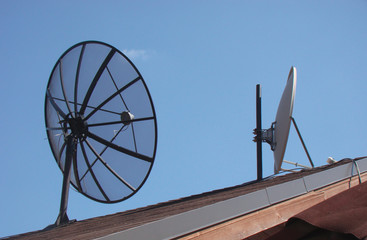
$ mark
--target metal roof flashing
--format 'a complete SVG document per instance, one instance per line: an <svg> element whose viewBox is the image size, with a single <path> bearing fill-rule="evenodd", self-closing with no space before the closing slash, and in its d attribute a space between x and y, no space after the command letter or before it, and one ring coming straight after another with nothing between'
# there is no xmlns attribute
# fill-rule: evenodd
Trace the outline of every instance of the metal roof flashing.
<svg viewBox="0 0 367 240"><path fill-rule="evenodd" d="M209 205L168 217L136 227L111 234L97 239L102 240L108 240L127 239L134 240L147 239L156 240L177 238L178 237L232 219L269 206L307 193L337 182L350 178L358 174L357 169L360 173L367 172L367 158L359 158L341 165L329 168L325 170L301 177L297 179L271 186L236 197L225 200Z"/></svg>

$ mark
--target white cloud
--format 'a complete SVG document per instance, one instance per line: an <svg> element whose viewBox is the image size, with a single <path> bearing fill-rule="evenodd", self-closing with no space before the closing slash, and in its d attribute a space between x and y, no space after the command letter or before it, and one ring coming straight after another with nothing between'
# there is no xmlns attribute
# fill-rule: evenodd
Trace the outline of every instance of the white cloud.
<svg viewBox="0 0 367 240"><path fill-rule="evenodd" d="M129 59L134 60L139 60L137 59L147 60L149 57L149 55L147 51L146 50L136 49L125 49L122 51Z"/></svg>

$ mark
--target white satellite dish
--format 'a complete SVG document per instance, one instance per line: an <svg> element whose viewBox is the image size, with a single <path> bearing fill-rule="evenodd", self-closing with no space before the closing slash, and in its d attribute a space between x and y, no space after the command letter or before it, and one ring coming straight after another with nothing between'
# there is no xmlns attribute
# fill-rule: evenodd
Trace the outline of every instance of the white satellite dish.
<svg viewBox="0 0 367 240"><path fill-rule="evenodd" d="M296 67L291 67L288 77L287 82L280 101L275 119L270 128L265 130L261 128L261 88L259 84L257 86L256 106L257 120L257 125L254 131L255 136L254 140L257 144L257 152L258 180L262 180L262 142L266 142L271 145L271 149L274 153L274 173L278 173L281 169L282 163L285 162L299 166L304 166L299 164L288 161L284 161L284 156L288 139L291 122L293 123L312 167L315 167L308 152L295 121L293 117L292 118L293 107L296 89L297 75Z"/></svg>
<svg viewBox="0 0 367 240"><path fill-rule="evenodd" d="M292 115L294 101L296 90L297 72L295 67L291 67L288 77L287 82L280 101L279 104L276 116L274 133L273 137L275 141L275 146L273 150L274 152L274 173L279 173L283 160L288 139Z"/></svg>

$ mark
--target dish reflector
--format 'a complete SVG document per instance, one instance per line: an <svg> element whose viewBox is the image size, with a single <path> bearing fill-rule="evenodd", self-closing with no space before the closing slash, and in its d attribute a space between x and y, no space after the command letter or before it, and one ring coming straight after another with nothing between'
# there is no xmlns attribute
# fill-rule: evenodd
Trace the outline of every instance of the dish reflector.
<svg viewBox="0 0 367 240"><path fill-rule="evenodd" d="M278 173L281 169L281 167L283 160L286 148L290 127L294 101L296 89L297 76L297 72L295 67L291 67L286 85L281 98L278 108L275 121L274 138L275 143L274 156L274 173Z"/></svg>
<svg viewBox="0 0 367 240"><path fill-rule="evenodd" d="M114 47L104 43L95 41L86 41L73 46L64 53L56 63L50 76L46 92L45 107L45 115L47 134L51 149L58 165L63 173L70 166L70 181L74 188L84 195L96 201L107 203L119 202L130 197L140 189L146 180L151 170L155 158L157 142L157 128L156 115L150 94L143 78L131 61L122 53ZM67 165L68 159L68 155L71 163Z"/></svg>

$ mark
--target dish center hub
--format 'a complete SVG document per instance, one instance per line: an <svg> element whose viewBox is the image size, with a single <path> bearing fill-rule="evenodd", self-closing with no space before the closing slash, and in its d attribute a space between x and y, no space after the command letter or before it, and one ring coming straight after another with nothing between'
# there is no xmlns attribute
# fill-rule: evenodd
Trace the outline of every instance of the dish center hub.
<svg viewBox="0 0 367 240"><path fill-rule="evenodd" d="M66 121L68 126L67 128L66 126L66 133L69 128L70 130L72 135L76 138L85 138L85 136L88 130L87 122L83 120L84 119L80 116L73 117L69 115Z"/></svg>

